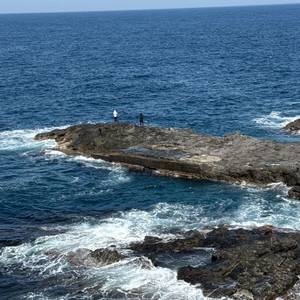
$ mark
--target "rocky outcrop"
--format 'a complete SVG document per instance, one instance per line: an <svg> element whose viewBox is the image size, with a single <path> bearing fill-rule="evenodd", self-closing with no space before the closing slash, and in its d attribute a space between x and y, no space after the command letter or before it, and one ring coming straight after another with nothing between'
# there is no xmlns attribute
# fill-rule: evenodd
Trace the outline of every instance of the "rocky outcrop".
<svg viewBox="0 0 300 300"><path fill-rule="evenodd" d="M230 182L244 182L262 185L272 183L283 182L290 186L300 186L300 142L286 143L281 143L271 140L265 140L247 136L240 132L231 133L222 137L200 134L188 129L178 129L155 127L137 126L133 124L115 122L103 124L82 124L59 130L57 129L47 133L38 134L35 138L39 140L48 139L55 139L59 145L57 149L71 155L84 155L122 164L135 170L150 170L165 175Z"/></svg>
<svg viewBox="0 0 300 300"><path fill-rule="evenodd" d="M281 232L270 226L266 226L250 230L241 229L231 230L226 227L220 227L212 230L206 234L195 231L187 232L183 238L169 241L164 241L155 237L146 237L143 243L130 245L130 249L140 253L150 255L155 258L161 253L169 253L168 256L180 253L197 253L199 247L211 247L216 250L211 256L211 261L204 265L199 258L199 266L187 266L179 268L178 273L178 279L184 280L192 284L200 284L205 295L215 298L228 297L235 299L274 299L280 295L284 294L294 286L298 281L298 276L300 273L300 234L295 232ZM157 261L158 265L161 263Z"/></svg>
<svg viewBox="0 0 300 300"><path fill-rule="evenodd" d="M102 249L97 249L93 251L87 256L87 259L97 264L106 265L118 262L126 258L126 256L119 254L116 250Z"/></svg>
<svg viewBox="0 0 300 300"><path fill-rule="evenodd" d="M283 129L288 130L292 132L295 132L300 131L300 119L298 119L294 121L287 124Z"/></svg>

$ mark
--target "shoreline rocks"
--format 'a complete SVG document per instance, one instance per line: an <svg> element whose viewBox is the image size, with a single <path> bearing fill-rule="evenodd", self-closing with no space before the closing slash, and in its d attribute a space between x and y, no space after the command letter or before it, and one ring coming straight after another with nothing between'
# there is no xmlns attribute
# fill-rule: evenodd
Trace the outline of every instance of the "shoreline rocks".
<svg viewBox="0 0 300 300"><path fill-rule="evenodd" d="M271 140L265 140L247 136L240 132L236 132L220 137L197 133L189 129L178 129L157 127L137 126L133 124L116 122L112 123L75 125L65 129L57 129L50 132L36 135L35 140L55 139L58 144L57 149L69 155L83 155L121 164L134 170L155 172L162 175L196 179L202 179L226 182L243 183L243 182L261 185L282 182L290 186L300 186L300 142L282 143Z"/></svg>
<svg viewBox="0 0 300 300"><path fill-rule="evenodd" d="M300 265L300 233L279 231L271 226L266 226L250 230L240 229L231 229L224 226L213 229L205 234L195 230L187 232L183 238L165 241L155 237L145 237L144 242L130 245L129 249L152 257L159 267L160 262L157 258L162 253L168 253L169 257L181 253L185 255L199 251L199 247L210 248L214 249L209 263L203 264L199 256L199 266L186 266L178 268L178 278L194 285L199 284L205 295L215 298L228 297L235 299L273 299L288 292L295 284L299 283Z"/></svg>

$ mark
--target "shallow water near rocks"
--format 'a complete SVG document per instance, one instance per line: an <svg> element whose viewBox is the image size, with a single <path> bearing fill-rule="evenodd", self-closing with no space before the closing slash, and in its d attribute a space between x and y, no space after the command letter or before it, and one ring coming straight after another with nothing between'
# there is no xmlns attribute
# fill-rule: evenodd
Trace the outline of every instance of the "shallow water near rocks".
<svg viewBox="0 0 300 300"><path fill-rule="evenodd" d="M225 224L245 228L267 224L294 230L300 230L300 203L286 196L288 188L280 183L263 188L249 185L239 185L168 178L130 171L115 164L84 157L71 157L51 149L56 145L53 141L33 141L36 133L80 123L111 122L113 109L119 111L119 121L138 122L139 113L143 111L145 125L182 128L186 127L201 133L219 135L238 130L253 136L287 142L300 141L300 135L288 133L280 129L287 123L300 117L299 67L300 5L122 12L16 15L1 15L0 48L0 239L0 299L204 299L201 289L177 280L176 269L183 264L198 265L200 260L192 256L181 258L162 257L163 266L156 268L149 262L145 265L132 252L123 249L130 243L143 240L146 234L166 238L179 236L185 230ZM121 262L101 268L71 265L66 258L69 253L85 247L91 250L113 246L128 258ZM205 263L209 252L204 251L199 263ZM55 250L58 255L52 258L45 253Z"/></svg>

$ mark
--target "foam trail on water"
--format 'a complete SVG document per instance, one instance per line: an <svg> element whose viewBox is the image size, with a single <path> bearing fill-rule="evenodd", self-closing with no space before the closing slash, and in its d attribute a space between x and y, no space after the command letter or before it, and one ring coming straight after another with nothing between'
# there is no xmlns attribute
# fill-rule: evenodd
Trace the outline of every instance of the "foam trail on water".
<svg viewBox="0 0 300 300"><path fill-rule="evenodd" d="M275 128L282 128L287 124L294 121L299 118L300 118L300 115L298 115L291 117L286 116L282 116L282 113L277 111L272 111L271 113L262 117L253 119L254 122L258 124L266 127Z"/></svg>
<svg viewBox="0 0 300 300"><path fill-rule="evenodd" d="M92 157L78 156L69 156L59 151L53 150L45 150L45 158L48 160L63 159L70 162L74 162L82 164L83 167L89 168L93 168L110 172L109 176L104 180L102 181L101 185L105 186L106 185L112 185L117 184L121 182L126 182L130 181L130 177L127 169L123 167L118 164L104 161L105 160L90 158Z"/></svg>

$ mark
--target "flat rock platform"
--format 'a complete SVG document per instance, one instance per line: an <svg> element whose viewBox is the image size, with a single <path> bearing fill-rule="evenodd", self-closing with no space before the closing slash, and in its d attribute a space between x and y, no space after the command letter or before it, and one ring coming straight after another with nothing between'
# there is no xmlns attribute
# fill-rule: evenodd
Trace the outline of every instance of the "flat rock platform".
<svg viewBox="0 0 300 300"><path fill-rule="evenodd" d="M55 139L58 144L56 149L70 155L83 155L121 164L134 170L149 170L163 175L237 183L248 183L260 185L282 182L291 187L290 196L300 198L300 142L282 143L272 140L266 140L244 135L242 132L233 132L221 137L197 133L189 129L178 129L158 127L138 126L130 123L112 122L114 123L83 124L72 126L65 129L56 129L52 131L36 135L35 140Z"/></svg>

